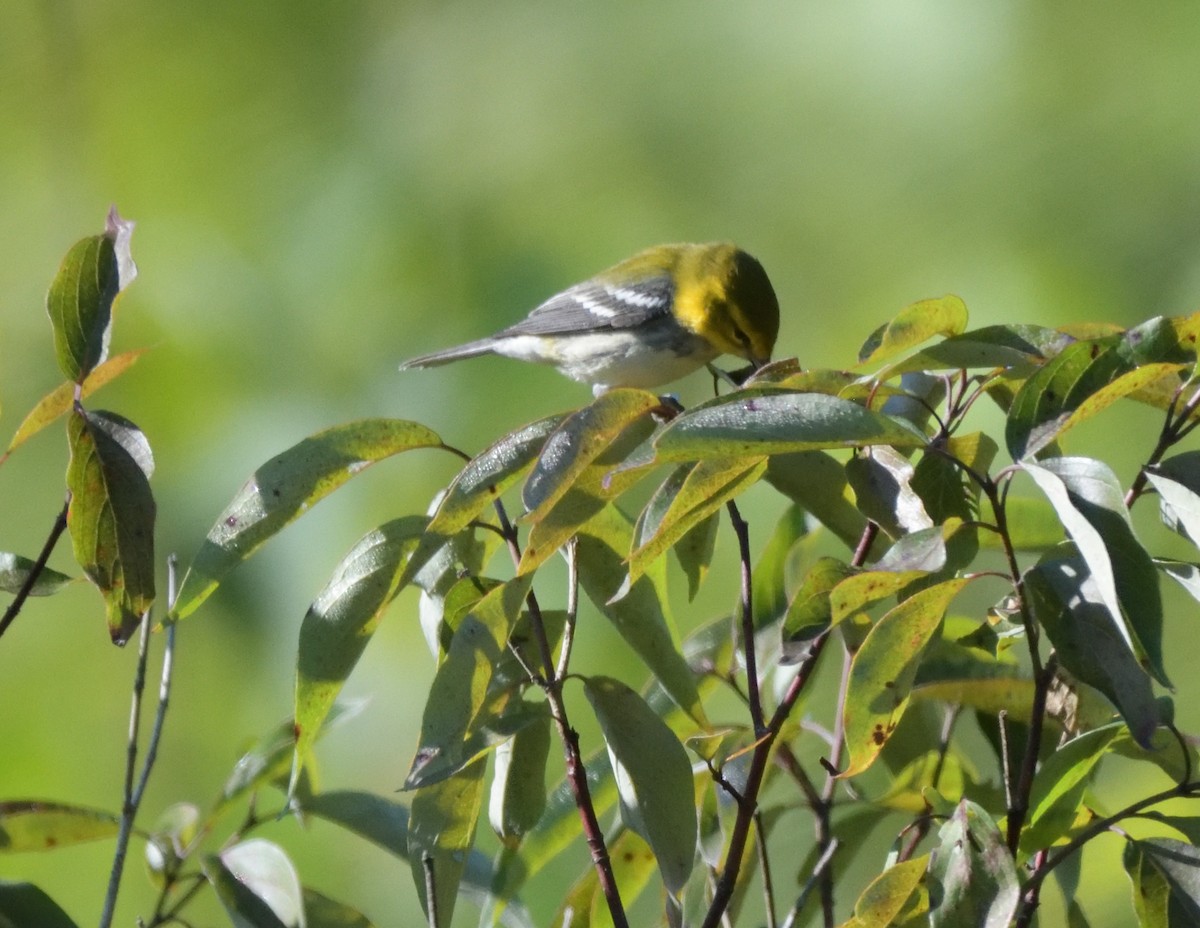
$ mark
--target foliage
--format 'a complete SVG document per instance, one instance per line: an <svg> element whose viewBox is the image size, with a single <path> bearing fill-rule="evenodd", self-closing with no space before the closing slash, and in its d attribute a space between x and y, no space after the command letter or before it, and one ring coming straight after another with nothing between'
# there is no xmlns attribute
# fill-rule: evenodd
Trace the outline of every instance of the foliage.
<svg viewBox="0 0 1200 928"><path fill-rule="evenodd" d="M1142 926L1193 925L1200 909L1200 816L1154 808L1200 791L1192 742L1174 726L1166 648L1165 577L1200 600L1200 563L1150 553L1130 510L1157 494L1161 522L1189 546L1200 537L1200 452L1176 450L1200 421L1196 342L1200 317L1154 319L1126 331L1097 325L1067 332L1020 324L969 330L966 306L954 296L913 304L868 337L852 370L804 370L785 360L758 371L740 386L688 411L642 390L611 390L583 408L529 423L471 457L419 423L379 419L354 422L315 434L261 465L216 520L179 585L169 569L161 690L141 769L138 731L155 588L153 459L147 437L122 415L84 408L87 395L130 367L137 354L107 359L113 302L133 278L128 224L112 212L105 230L70 249L47 297L58 363L69 381L32 410L7 452L64 414L69 421L68 503L37 558L0 555L5 588L15 594L0 629L11 626L29 595L52 595L71 580L44 567L64 529L83 574L100 591L110 637L121 644L141 629L123 800L117 813L41 798L0 800L0 852L17 853L117 837L103 924L110 924L130 837L139 836L159 898L145 925L182 924L192 899L210 890L236 925L370 925L363 912L308 888L283 847L254 833L286 814L329 821L407 862L430 925L451 925L461 897L479 906L483 924L534 925L522 898L546 895L546 867L582 844L591 862L559 899L554 925L627 924L638 897L657 899L645 923L716 925L758 918L747 891L758 873L769 925L1032 925L1046 876L1077 866L1079 851L1103 833L1121 836L1134 916ZM368 466L417 448L442 450L465 463L428 514L399 514L366 535L341 562L299 629L294 716L245 753L212 804L176 803L147 830L136 822L168 707L175 628L269 538ZM336 700L399 590L421 590L420 619L437 666L401 802L363 792L320 791L315 774L315 741L354 712ZM1105 461L1062 452L1070 430L1126 399L1163 424L1128 488ZM648 684L571 669L581 592L646 665ZM1095 785L1101 767L1127 762L1161 769L1174 784L1109 812ZM26 883L0 883L0 922L72 925L46 893ZM826 724L799 723L799 708L819 667L842 659L838 704ZM756 558L739 499L759 483L775 488L779 522ZM846 885L846 865L865 850L869 823L895 834L891 855L867 887ZM687 577L689 609L714 618L680 641L668 587L670 557ZM705 595L713 571L725 565L742 581L733 615ZM596 743L583 742L563 693L577 685L595 719ZM556 554L566 558L565 611L542 607ZM800 863L786 812L811 817L817 845ZM982 403L1003 413L1002 440L967 424ZM491 860L476 846L484 804L501 850ZM737 545L724 565L714 544L725 516ZM769 875L790 867L802 886L791 899ZM235 804L248 809L234 830L222 833L221 815ZM1134 840L1120 825L1137 816L1156 833ZM731 694L742 713L733 721L713 709ZM260 797L278 794L283 805L259 813ZM1076 902L1071 924L1088 924Z"/></svg>

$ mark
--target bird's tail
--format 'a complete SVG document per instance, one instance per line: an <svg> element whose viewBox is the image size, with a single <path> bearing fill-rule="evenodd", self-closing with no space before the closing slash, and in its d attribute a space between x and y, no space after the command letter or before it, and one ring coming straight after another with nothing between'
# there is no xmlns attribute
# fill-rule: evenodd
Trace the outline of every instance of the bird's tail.
<svg viewBox="0 0 1200 928"><path fill-rule="evenodd" d="M490 353L494 350L495 339L486 338L413 358L400 364L400 370L405 370L438 366L458 360L475 357Z"/></svg>

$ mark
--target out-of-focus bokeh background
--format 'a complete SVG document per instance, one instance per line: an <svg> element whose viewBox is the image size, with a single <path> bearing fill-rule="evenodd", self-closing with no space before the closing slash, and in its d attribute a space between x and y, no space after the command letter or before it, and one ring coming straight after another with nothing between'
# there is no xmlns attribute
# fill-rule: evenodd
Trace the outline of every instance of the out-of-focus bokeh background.
<svg viewBox="0 0 1200 928"><path fill-rule="evenodd" d="M5 444L27 409L58 382L42 297L62 255L76 239L99 231L110 203L139 223L132 244L142 274L120 304L113 350L154 349L92 405L119 410L142 426L156 451L160 549L189 559L215 516L255 466L311 431L376 414L420 419L459 447L477 452L506 428L588 400L586 389L502 358L401 375L401 358L478 336L514 320L547 295L651 243L731 238L758 256L771 274L785 311L779 351L814 366L845 366L869 331L912 300L954 291L967 301L975 324L1103 319L1123 324L1200 308L1200 15L1185 1L1117 8L1094 4L794 3L262 2L14 2L0 31L0 429ZM174 800L208 801L245 743L289 715L296 631L306 606L353 540L388 517L421 510L455 470L450 457L424 451L373 469L276 540L181 628L174 699L145 821ZM117 808L133 653L107 645L98 595L83 586L29 606L0 643L0 798L41 797ZM398 601L347 690L372 704L321 746L325 786L392 791L404 780L431 671L409 595ZM311 885L364 908L381 926L419 923L407 872L380 852L317 823L306 832L286 821L268 834L288 844ZM61 503L66 440L53 427L0 468L0 549L35 555ZM37 880L83 925L96 920L111 851L108 842L48 855L0 856L0 876ZM1124 880L1110 867L1080 892L1095 927L1128 923ZM133 864L121 897L118 925L149 911L152 890ZM1115 420L1142 437L1154 433L1144 414ZM709 389L700 375L679 387L686 401ZM603 628L585 633L592 646L618 646ZM807 848L808 826L797 825L797 860ZM65 543L51 564L71 569ZM729 608L720 595L698 617ZM626 654L627 680L644 675Z"/></svg>

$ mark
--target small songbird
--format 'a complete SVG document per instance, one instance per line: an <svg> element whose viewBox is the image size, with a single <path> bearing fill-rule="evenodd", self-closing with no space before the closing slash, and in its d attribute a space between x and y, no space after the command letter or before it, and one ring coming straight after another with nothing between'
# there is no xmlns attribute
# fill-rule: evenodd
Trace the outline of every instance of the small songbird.
<svg viewBox="0 0 1200 928"><path fill-rule="evenodd" d="M779 305L771 284L759 261L730 243L664 245L650 248L546 300L520 322L489 337L412 359L402 364L401 369L424 368L490 353L550 365L571 378L591 385L596 396L613 387L651 388L676 380L724 354L740 356L758 367L770 360L779 329Z"/></svg>

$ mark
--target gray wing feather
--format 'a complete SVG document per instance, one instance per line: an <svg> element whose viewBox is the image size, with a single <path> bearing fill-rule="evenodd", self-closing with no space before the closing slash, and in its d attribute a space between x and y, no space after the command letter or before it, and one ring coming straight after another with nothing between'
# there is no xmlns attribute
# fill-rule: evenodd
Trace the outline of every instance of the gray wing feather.
<svg viewBox="0 0 1200 928"><path fill-rule="evenodd" d="M498 333L497 337L524 335L559 335L607 329L622 329L634 327L669 313L674 294L674 286L668 274L630 283L610 283L590 281L576 285L552 297L532 311L526 319Z"/></svg>

